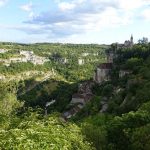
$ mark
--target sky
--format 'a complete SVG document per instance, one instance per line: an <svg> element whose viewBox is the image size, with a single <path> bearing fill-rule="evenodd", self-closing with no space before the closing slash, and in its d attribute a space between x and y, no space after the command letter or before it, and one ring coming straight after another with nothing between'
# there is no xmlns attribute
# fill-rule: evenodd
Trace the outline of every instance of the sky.
<svg viewBox="0 0 150 150"><path fill-rule="evenodd" d="M29 43L45 42L76 43L82 43L105 44L110 44L116 42L122 43L126 40L130 39L131 34L133 34L134 42L136 42L143 37L146 37L150 39L150 0L0 0L0 41L10 42Z"/></svg>

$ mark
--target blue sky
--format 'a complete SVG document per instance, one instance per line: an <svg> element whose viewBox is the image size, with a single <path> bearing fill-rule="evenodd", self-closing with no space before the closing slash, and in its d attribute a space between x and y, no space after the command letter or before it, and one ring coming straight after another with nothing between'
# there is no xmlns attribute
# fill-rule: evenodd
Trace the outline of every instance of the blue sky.
<svg viewBox="0 0 150 150"><path fill-rule="evenodd" d="M131 34L133 34L135 43L140 38L144 37L148 37L150 40L150 0L0 0L0 41L5 41L26 43L43 42L51 42L74 43L92 43L109 44L115 42L121 43L125 40L130 38Z"/></svg>

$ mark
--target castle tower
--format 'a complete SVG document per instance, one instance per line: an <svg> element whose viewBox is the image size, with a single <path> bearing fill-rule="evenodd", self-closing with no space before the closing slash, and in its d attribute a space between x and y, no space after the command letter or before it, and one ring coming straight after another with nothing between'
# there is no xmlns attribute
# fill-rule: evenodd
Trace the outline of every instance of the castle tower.
<svg viewBox="0 0 150 150"><path fill-rule="evenodd" d="M133 35L131 35L130 42L132 46L133 44Z"/></svg>

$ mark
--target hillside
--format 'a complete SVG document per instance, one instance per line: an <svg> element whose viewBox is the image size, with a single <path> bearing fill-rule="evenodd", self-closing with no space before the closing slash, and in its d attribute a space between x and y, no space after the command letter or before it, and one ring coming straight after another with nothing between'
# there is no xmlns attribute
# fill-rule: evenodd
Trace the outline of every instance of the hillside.
<svg viewBox="0 0 150 150"><path fill-rule="evenodd" d="M1 77L0 84L0 147L3 149L32 149L65 149L70 150L74 149L89 150L149 150L150 144L150 43L146 43L132 44L128 42L127 46L115 44L110 46L98 45L50 44L46 43L25 45L12 43L1 43L0 48L3 51L0 56L1 60L13 58L25 57L29 60L22 62L17 62L11 61L9 65L5 61L1 61L0 68ZM62 114L71 111L75 111L76 106L82 106L70 117L66 119L62 118ZM46 58L43 64L34 63L38 59ZM53 99L57 101L46 108L46 104ZM93 95L81 103L83 97L91 95ZM29 59L26 54L30 56L29 50L33 59ZM45 108L47 109L49 115L45 115ZM25 55L20 55L20 52L25 52Z"/></svg>
<svg viewBox="0 0 150 150"><path fill-rule="evenodd" d="M137 44L130 48L118 48L112 44L112 49L116 56L113 61L113 65L110 74L110 80L96 84L93 88L93 92L96 96L88 103L87 103L86 107L72 119L76 121L80 120L80 123L84 133L89 141L92 141L96 149L104 149L115 150L113 149L122 150L142 150L148 150L150 146L150 137L149 139L150 131L150 111L149 113L150 105L150 78L149 74L150 66L150 44ZM107 104L105 111L102 111L104 106Z"/></svg>
<svg viewBox="0 0 150 150"><path fill-rule="evenodd" d="M25 101L26 105L34 107L39 106L43 108L46 102L52 99L59 99L64 96L64 92L68 95L66 99L62 98L60 105L63 103L64 107L58 110L63 110L66 105L70 99L72 94L72 90L68 93L68 87L74 87L74 84L82 80L86 80L91 78L96 65L100 62L105 61L105 49L109 46L103 45L97 45L91 44L87 45L81 44L64 44L56 43L58 44L48 43L27 44L9 43L0 43L0 82L3 84L8 84L14 82L17 92L17 96L20 100ZM64 91L61 91L59 96L55 96L56 94L61 88L64 88ZM54 93L51 92L55 89ZM57 85L57 88L53 87Z"/></svg>
<svg viewBox="0 0 150 150"><path fill-rule="evenodd" d="M22 80L40 75L40 74L43 75L43 73L47 73L51 71L51 74L54 75L56 74L63 79L68 81L71 82L89 79L92 75L93 69L96 67L94 66L100 62L106 61L105 60L105 54L104 50L109 46L103 45L97 45L91 44L87 45L81 44L49 44L51 43L32 44L26 45L28 44L6 43L0 43L0 79L3 80L12 80L14 79L14 75L20 78L15 78ZM22 78L19 77L18 73L21 74Z"/></svg>

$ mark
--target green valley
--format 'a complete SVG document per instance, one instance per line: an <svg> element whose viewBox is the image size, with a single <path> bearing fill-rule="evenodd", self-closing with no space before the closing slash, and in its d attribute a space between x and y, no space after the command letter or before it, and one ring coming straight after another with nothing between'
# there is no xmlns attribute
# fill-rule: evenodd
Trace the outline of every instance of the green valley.
<svg viewBox="0 0 150 150"><path fill-rule="evenodd" d="M0 43L0 149L26 150L31 149L47 150L51 149L58 150L129 150L149 150L150 144L150 54L150 43L140 43L134 44L132 38L123 44L115 43L111 45L85 44L72 44L50 43L23 44L15 43Z"/></svg>

